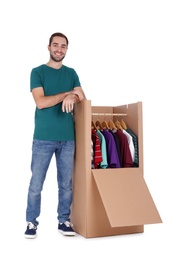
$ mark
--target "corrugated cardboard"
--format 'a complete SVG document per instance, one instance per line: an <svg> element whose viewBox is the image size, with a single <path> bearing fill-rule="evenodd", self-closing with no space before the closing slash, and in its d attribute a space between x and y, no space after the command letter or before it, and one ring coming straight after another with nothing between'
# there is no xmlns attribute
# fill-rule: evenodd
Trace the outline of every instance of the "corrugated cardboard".
<svg viewBox="0 0 185 260"><path fill-rule="evenodd" d="M76 148L75 169L73 182L74 184L74 191L73 202L71 210L71 221L73 222L75 231L86 238L135 233L140 233L144 231L144 225L147 224L161 223L162 221L143 177L143 142L142 119L142 102L115 107L95 107L91 106L91 101L85 100L75 106L74 116L75 120L76 138ZM126 125L133 130L138 137L139 145L139 167L135 168L103 169L91 169L91 121L96 119L101 120L99 115L103 113L106 115L101 119L105 121L105 116L109 115L106 119L116 120L117 114L122 113L127 114L124 118Z"/></svg>

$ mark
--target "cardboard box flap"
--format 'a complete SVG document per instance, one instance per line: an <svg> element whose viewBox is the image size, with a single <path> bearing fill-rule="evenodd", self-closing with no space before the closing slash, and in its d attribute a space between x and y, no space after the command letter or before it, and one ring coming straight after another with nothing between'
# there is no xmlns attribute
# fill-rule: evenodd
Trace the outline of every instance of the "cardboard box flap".
<svg viewBox="0 0 185 260"><path fill-rule="evenodd" d="M162 221L151 196L144 179L142 174L135 172L124 172L119 169L115 170L108 169L104 170L98 169L100 170L92 170L93 175L107 215L111 226L112 227L132 226L148 224L161 223Z"/></svg>

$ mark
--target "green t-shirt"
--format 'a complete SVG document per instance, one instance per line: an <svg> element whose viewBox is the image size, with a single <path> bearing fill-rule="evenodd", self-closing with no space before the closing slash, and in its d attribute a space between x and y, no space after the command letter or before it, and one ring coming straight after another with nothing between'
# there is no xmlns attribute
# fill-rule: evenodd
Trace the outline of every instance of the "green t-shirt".
<svg viewBox="0 0 185 260"><path fill-rule="evenodd" d="M74 122L72 113L67 113L62 111L62 102L56 105L48 108L40 109L36 107L35 114L35 125L33 138L39 140L62 141L67 141L75 139L74 126ZM54 95L63 92L67 92L80 85L79 77L78 76L74 69L68 67L63 65L60 69L55 69L43 64L43 65L37 67L32 69L30 77L30 88L31 90L38 87L43 87L45 96Z"/></svg>

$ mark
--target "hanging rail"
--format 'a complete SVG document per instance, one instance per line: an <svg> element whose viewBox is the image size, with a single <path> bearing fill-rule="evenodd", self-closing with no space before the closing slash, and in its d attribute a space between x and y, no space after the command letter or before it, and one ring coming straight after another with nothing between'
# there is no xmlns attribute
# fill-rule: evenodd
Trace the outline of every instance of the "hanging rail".
<svg viewBox="0 0 185 260"><path fill-rule="evenodd" d="M92 113L92 116L127 116L127 114L123 113Z"/></svg>

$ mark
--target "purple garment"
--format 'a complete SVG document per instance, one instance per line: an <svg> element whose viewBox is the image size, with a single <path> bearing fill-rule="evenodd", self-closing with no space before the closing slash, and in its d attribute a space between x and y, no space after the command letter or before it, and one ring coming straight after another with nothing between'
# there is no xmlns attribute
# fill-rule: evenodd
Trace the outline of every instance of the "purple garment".
<svg viewBox="0 0 185 260"><path fill-rule="evenodd" d="M121 168L119 159L116 145L113 135L107 130L105 129L103 129L102 134L104 135L106 143L107 152L107 156L108 166L107 168Z"/></svg>

